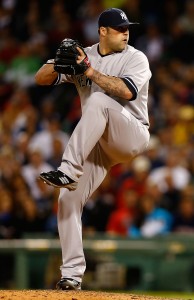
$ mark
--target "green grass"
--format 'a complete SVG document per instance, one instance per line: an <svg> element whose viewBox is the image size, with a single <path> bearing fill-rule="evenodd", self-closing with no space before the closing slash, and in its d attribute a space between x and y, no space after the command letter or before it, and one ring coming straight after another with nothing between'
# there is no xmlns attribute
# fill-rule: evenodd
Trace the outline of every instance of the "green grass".
<svg viewBox="0 0 194 300"><path fill-rule="evenodd" d="M185 299L189 300L187 299L191 299L193 300L194 298L194 293L184 292L170 292L166 291L162 292L156 291L157 292L153 291L132 291L132 294L137 294L146 295L162 297L175 298Z"/></svg>

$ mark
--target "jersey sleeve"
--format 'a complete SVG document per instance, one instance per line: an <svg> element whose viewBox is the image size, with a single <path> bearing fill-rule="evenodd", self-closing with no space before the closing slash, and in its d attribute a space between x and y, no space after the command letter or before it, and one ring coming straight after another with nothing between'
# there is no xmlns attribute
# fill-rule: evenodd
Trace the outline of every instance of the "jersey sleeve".
<svg viewBox="0 0 194 300"><path fill-rule="evenodd" d="M151 77L151 72L149 67L149 63L147 58L142 52L138 51L136 52L135 52L131 58L125 65L122 73L121 78L125 83L131 92L132 92L133 96L130 100L135 100L137 96L138 93L144 85Z"/></svg>
<svg viewBox="0 0 194 300"><path fill-rule="evenodd" d="M53 85L57 85L67 82L73 83L73 81L71 75L69 75L58 73L58 75L54 83L53 84Z"/></svg>

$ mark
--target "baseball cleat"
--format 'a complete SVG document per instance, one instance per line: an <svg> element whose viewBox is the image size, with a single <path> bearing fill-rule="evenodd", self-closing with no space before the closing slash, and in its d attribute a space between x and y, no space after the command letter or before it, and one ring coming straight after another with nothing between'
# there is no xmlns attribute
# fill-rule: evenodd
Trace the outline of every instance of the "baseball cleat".
<svg viewBox="0 0 194 300"><path fill-rule="evenodd" d="M56 285L56 289L59 290L81 290L81 283L73 279L69 278L62 278Z"/></svg>
<svg viewBox="0 0 194 300"><path fill-rule="evenodd" d="M75 190L77 187L77 182L76 182L70 178L65 174L59 170L54 171L44 172L39 175L39 178L49 185L50 185L57 188L66 188L70 190Z"/></svg>

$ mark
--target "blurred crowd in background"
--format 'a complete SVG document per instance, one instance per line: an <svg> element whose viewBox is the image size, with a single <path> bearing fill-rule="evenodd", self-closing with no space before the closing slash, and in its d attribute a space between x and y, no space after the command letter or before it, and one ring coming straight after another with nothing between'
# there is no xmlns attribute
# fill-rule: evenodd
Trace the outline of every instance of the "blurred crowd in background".
<svg viewBox="0 0 194 300"><path fill-rule="evenodd" d="M109 7L117 7L125 11L130 21L141 23L130 28L130 44L145 53L149 60L152 73L149 92L150 142L147 151L128 164L115 166L99 188L93 195L86 205L83 212L83 234L99 232L133 238L140 237L148 237L175 232L194 233L194 227L194 25L194 0L170 0L124 0L40 0L0 0L0 235L1 239L21 238L30 233L49 233L57 236L57 205L58 191L37 179L40 172L55 169L59 166L64 149L72 132L81 116L79 97L74 86L70 84L48 87L40 87L35 84L34 76L40 66L50 58L54 58L56 49L64 38L78 39L85 47L98 42L97 20L100 12Z"/></svg>

